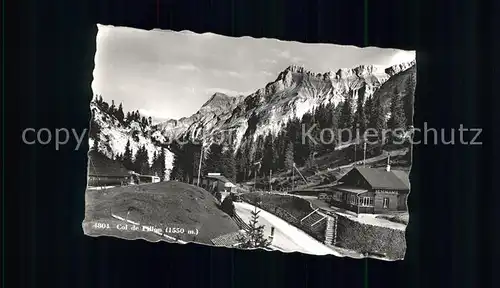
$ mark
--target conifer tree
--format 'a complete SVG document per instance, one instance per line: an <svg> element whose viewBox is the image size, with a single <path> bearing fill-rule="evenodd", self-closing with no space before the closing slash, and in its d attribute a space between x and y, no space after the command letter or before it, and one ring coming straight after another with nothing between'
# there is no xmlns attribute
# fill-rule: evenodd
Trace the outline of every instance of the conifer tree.
<svg viewBox="0 0 500 288"><path fill-rule="evenodd" d="M405 128L406 124L405 113L404 114L403 102L399 96L398 95L394 95L392 99L392 102L390 108L390 112L391 114L387 124L387 127L392 130L394 130L400 128Z"/></svg>
<svg viewBox="0 0 500 288"><path fill-rule="evenodd" d="M380 102L381 101L377 101L373 98L371 103L372 107L372 112L371 113L368 127L371 128L375 129L377 135L371 138L374 138L379 140L379 141L383 139L383 131L386 127L387 122L386 124L385 113L383 107ZM373 140L375 139L369 139L371 140L369 141ZM372 134L374 133L369 133Z"/></svg>
<svg viewBox="0 0 500 288"><path fill-rule="evenodd" d="M269 171L273 169L273 166L275 161L274 156L275 158L275 154L273 150L273 141L272 136L273 135L269 134L265 137L263 148L264 149L261 164L262 166L261 171L266 175L268 175Z"/></svg>
<svg viewBox="0 0 500 288"><path fill-rule="evenodd" d="M130 112L127 112L125 119L125 121L124 121L126 125L130 124L130 123L132 119L130 118L132 117Z"/></svg>
<svg viewBox="0 0 500 288"><path fill-rule="evenodd" d="M273 143L273 159L274 157L273 170L276 171L281 171L284 167L285 144L285 135L283 131L277 134L277 136Z"/></svg>
<svg viewBox="0 0 500 288"><path fill-rule="evenodd" d="M94 140L92 150L94 151L98 151L99 143L99 138L97 137L92 140Z"/></svg>
<svg viewBox="0 0 500 288"><path fill-rule="evenodd" d="M226 197L225 197L221 204L221 209L227 214L232 217L234 216L234 205L232 197L228 196Z"/></svg>
<svg viewBox="0 0 500 288"><path fill-rule="evenodd" d="M287 171L291 171L293 169L294 157L294 147L292 142L290 141L287 146L286 152L285 155L285 168Z"/></svg>
<svg viewBox="0 0 500 288"><path fill-rule="evenodd" d="M143 128L144 127L148 126L148 119L147 121L146 117L143 116L141 120L141 124Z"/></svg>
<svg viewBox="0 0 500 288"><path fill-rule="evenodd" d="M119 122L120 120L120 123L123 123L124 121L124 114L122 104L121 102L116 112L115 113L116 118L117 118Z"/></svg>
<svg viewBox="0 0 500 288"><path fill-rule="evenodd" d="M245 142L241 144L238 150L236 155L237 165L237 169L238 173L237 182L242 182L248 180L248 174L250 170L251 145L251 141L245 141Z"/></svg>
<svg viewBox="0 0 500 288"><path fill-rule="evenodd" d="M112 100L112 103L110 107L109 108L108 112L111 116L115 116L116 108L114 102L114 100Z"/></svg>
<svg viewBox="0 0 500 288"><path fill-rule="evenodd" d="M234 183L236 180L237 172L237 168L235 159L234 150L231 145L229 145L222 155L223 161L223 175Z"/></svg>
<svg viewBox="0 0 500 288"><path fill-rule="evenodd" d="M367 120L367 127L365 128L375 128L375 126L372 121L373 105L373 99L371 95L367 100L366 99L364 110Z"/></svg>
<svg viewBox="0 0 500 288"><path fill-rule="evenodd" d="M341 109L339 121L339 128L342 129L351 129L353 128L353 124L352 105L352 98L349 94L346 98L342 104ZM342 134L342 141L347 141L349 136L349 132L348 134L347 132ZM352 131L352 130L351 131L352 135L354 135Z"/></svg>
<svg viewBox="0 0 500 288"><path fill-rule="evenodd" d="M222 169L223 165L222 158L222 146L218 144L215 143L211 145L208 152L208 156L206 160L206 166L207 172L216 173L220 173Z"/></svg>
<svg viewBox="0 0 500 288"><path fill-rule="evenodd" d="M123 157L123 163L126 168L130 170L133 170L132 159L132 151L130 145L130 140L128 140L126 145L125 150Z"/></svg>
<svg viewBox="0 0 500 288"><path fill-rule="evenodd" d="M240 243L239 248L265 248L270 246L271 241L264 236L264 231L265 225L259 225L259 212L256 207L252 213L252 217L249 223L249 228L245 235L238 237L238 242Z"/></svg>
<svg viewBox="0 0 500 288"><path fill-rule="evenodd" d="M365 110L366 106L363 106L363 102L364 100L362 96L358 95L357 107L355 119L355 125L358 130L353 132L356 133L359 131L359 134L362 136L366 129L367 123L367 119Z"/></svg>
<svg viewBox="0 0 500 288"><path fill-rule="evenodd" d="M135 171L138 173L143 174L145 175L150 174L149 167L149 160L148 153L144 145L137 150L136 155L134 161Z"/></svg>
<svg viewBox="0 0 500 288"><path fill-rule="evenodd" d="M159 164L159 174L161 181L166 181L166 173L165 169L166 169L165 163L166 159L165 149L163 148L162 147L161 152L158 158Z"/></svg>

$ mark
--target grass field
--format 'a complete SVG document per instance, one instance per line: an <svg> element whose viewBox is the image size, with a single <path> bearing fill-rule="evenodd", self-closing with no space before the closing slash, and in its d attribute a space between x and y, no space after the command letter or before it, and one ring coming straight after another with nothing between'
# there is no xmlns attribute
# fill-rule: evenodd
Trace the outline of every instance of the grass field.
<svg viewBox="0 0 500 288"><path fill-rule="evenodd" d="M157 241L162 238L151 232L119 231L113 228L121 222L111 216L113 214L144 225L150 225L161 228L183 228L187 230L198 229L198 235L191 235L184 233L172 235L183 241L192 241L200 243L211 244L210 240L224 234L234 232L239 230L235 222L226 214L219 209L215 198L205 190L195 186L175 181L111 188L104 190L86 190L86 206L85 219L83 225L86 235L107 235L133 239L142 238L152 241ZM94 229L92 224L97 222L110 223L111 229L106 231Z"/></svg>

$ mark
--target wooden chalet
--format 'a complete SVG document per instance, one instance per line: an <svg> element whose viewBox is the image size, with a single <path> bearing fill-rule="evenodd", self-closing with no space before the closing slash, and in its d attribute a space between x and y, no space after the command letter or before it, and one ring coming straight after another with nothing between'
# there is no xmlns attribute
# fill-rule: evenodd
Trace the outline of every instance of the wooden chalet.
<svg viewBox="0 0 500 288"><path fill-rule="evenodd" d="M224 176L219 173L207 173L209 174L201 178L201 187L202 187L208 191L213 193L220 192L235 192L236 186L228 179ZM193 184L196 185L197 179L194 179Z"/></svg>
<svg viewBox="0 0 500 288"><path fill-rule="evenodd" d="M339 180L337 185L331 188L331 194L328 200L332 206L341 208L358 213L382 214L386 213L407 211L407 207L406 203L410 188L409 179L408 174L404 171L391 171L389 164L385 170L372 168L356 167L351 170Z"/></svg>
<svg viewBox="0 0 500 288"><path fill-rule="evenodd" d="M133 181L132 179L133 175L125 168L121 162L114 160L110 159L104 155L97 151L91 150L88 154L88 187L116 186L127 184Z"/></svg>

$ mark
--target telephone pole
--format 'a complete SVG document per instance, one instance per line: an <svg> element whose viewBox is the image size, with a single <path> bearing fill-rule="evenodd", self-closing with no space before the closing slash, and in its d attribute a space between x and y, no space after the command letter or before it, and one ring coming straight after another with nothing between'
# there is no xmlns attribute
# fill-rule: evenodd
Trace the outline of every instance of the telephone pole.
<svg viewBox="0 0 500 288"><path fill-rule="evenodd" d="M200 154L200 158L198 170L198 174L197 185L199 188L200 184L201 168L203 156L203 144L202 142Z"/></svg>
<svg viewBox="0 0 500 288"><path fill-rule="evenodd" d="M269 183L269 190L270 194L272 190L272 185L271 181L272 177L272 170L270 170Z"/></svg>
<svg viewBox="0 0 500 288"><path fill-rule="evenodd" d="M255 168L254 179L254 193L256 190L256 184L257 170L258 168ZM260 168L260 161L255 163L254 162L254 166L255 166L259 165L259 168Z"/></svg>
<svg viewBox="0 0 500 288"><path fill-rule="evenodd" d="M356 166L357 162L356 164L357 158L357 139L354 146L354 166Z"/></svg>
<svg viewBox="0 0 500 288"><path fill-rule="evenodd" d="M366 161L366 142L364 142L364 146L363 159L363 167L365 167Z"/></svg>
<svg viewBox="0 0 500 288"><path fill-rule="evenodd" d="M254 192L256 192L256 183L257 169L255 169L254 174Z"/></svg>

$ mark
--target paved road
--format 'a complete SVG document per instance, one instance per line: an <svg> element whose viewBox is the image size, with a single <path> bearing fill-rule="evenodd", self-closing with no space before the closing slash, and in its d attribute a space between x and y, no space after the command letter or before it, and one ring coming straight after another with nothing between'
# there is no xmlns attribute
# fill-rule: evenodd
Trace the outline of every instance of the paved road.
<svg viewBox="0 0 500 288"><path fill-rule="evenodd" d="M271 226L275 228L273 241L272 244L273 247L284 252L298 252L317 255L332 255L341 256L340 254L310 236L301 230L289 224L280 218L272 214L258 208L259 211L259 225L265 225L264 232L266 237L270 235L271 231ZM251 212L255 210L255 206L242 202L234 202L236 212L247 224L251 218Z"/></svg>

